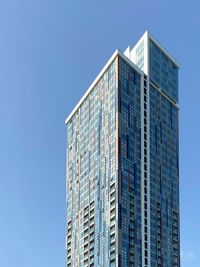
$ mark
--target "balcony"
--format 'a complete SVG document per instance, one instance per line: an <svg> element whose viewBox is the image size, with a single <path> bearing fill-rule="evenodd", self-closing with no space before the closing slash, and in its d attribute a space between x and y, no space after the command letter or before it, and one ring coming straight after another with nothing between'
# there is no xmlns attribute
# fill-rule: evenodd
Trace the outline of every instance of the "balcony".
<svg viewBox="0 0 200 267"><path fill-rule="evenodd" d="M114 253L110 255L110 260L111 264L113 262L115 262L115 253Z"/></svg>
<svg viewBox="0 0 200 267"><path fill-rule="evenodd" d="M115 241L115 235L113 235L110 239L110 244L114 243Z"/></svg>
<svg viewBox="0 0 200 267"><path fill-rule="evenodd" d="M115 216L115 208L111 210L110 214L110 218L111 218Z"/></svg>

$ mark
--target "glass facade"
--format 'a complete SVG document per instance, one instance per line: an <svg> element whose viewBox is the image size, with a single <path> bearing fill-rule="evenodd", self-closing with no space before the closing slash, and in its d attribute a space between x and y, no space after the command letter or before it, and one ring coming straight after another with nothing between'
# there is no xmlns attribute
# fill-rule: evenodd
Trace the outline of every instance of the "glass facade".
<svg viewBox="0 0 200 267"><path fill-rule="evenodd" d="M150 86L150 182L150 194L151 216L151 266L180 266L179 259L179 197L179 165L178 158L179 160L178 143L178 109L164 97L152 86Z"/></svg>
<svg viewBox="0 0 200 267"><path fill-rule="evenodd" d="M116 198L116 183L118 175L118 158L116 153L116 149L118 142L116 132L117 125L116 118L118 84L116 74L117 59L115 59L94 87L73 116L67 125L67 195L67 238L66 242L67 254L67 266L106 266L115 261L116 237L116 222L117 212L116 207L117 203Z"/></svg>
<svg viewBox="0 0 200 267"><path fill-rule="evenodd" d="M165 93L172 99L176 102L178 102L178 69L173 62L153 43L155 42L150 41L149 44L149 48L150 58L149 62L150 70L150 78L156 85L160 87L163 92Z"/></svg>
<svg viewBox="0 0 200 267"><path fill-rule="evenodd" d="M150 39L141 41L135 50L135 65L119 51L111 59L84 98L71 114L66 122L67 128L67 156L66 203L67 207L66 248L66 267L81 266L122 267L126 266L141 267L180 267L179 182L179 160L178 95L178 67L163 50ZM143 73L144 69L149 69L149 73Z"/></svg>
<svg viewBox="0 0 200 267"><path fill-rule="evenodd" d="M119 196L118 200L119 210L119 260L120 266L141 266L141 188L141 112L141 107L140 103L141 91L141 78L139 74L124 61L120 58L119 63L119 84L118 88L119 110L119 114L118 118L119 124L119 171Z"/></svg>
<svg viewBox="0 0 200 267"><path fill-rule="evenodd" d="M149 128L150 134L150 202L151 215L150 217L151 241L151 266L180 266L180 251L179 200L179 143L178 112L178 108L174 103L178 103L178 69L172 61L150 40L149 47L150 60L149 58L150 74L149 101L149 110L150 124ZM169 97L168 99L165 95Z"/></svg>
<svg viewBox="0 0 200 267"><path fill-rule="evenodd" d="M144 39L136 49L136 56L135 61L136 59L136 64L143 72L144 68Z"/></svg>

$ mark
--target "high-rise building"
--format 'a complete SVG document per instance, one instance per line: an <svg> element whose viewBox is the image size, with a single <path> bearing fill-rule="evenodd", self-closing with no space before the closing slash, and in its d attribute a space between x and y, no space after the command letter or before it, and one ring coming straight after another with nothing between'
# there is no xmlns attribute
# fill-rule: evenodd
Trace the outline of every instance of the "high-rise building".
<svg viewBox="0 0 200 267"><path fill-rule="evenodd" d="M161 267L180 267L179 198L179 163L178 92L178 73L179 65L175 60L155 39L147 30L132 50L129 46L123 54L117 49L66 120L67 130L67 160L66 199L67 207L66 256L66 266L97 266L106 267L110 266Z"/></svg>

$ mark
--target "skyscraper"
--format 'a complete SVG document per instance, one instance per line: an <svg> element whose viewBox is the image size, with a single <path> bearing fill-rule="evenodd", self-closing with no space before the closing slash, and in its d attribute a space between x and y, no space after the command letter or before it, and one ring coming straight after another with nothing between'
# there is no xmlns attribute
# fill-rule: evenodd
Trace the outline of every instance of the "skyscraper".
<svg viewBox="0 0 200 267"><path fill-rule="evenodd" d="M123 54L117 49L66 120L67 130L67 169L66 192L67 214L66 251L67 249L66 266L106 266L165 267L180 266L179 201L179 163L178 92L178 73L179 65L147 30L132 50L129 46Z"/></svg>

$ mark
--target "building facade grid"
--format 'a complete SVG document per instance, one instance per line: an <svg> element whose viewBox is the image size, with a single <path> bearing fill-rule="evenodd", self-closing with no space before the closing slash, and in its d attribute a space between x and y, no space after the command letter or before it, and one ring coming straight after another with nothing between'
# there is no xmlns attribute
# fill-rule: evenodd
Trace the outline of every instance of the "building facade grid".
<svg viewBox="0 0 200 267"><path fill-rule="evenodd" d="M178 116L179 110L177 105L178 99L178 64L159 44L147 31L132 51L129 47L123 55L118 49L93 84L90 89L66 121L67 128L66 197L67 214L66 227L66 266L100 266L169 267L173 266L180 267L179 176L179 137Z"/></svg>

